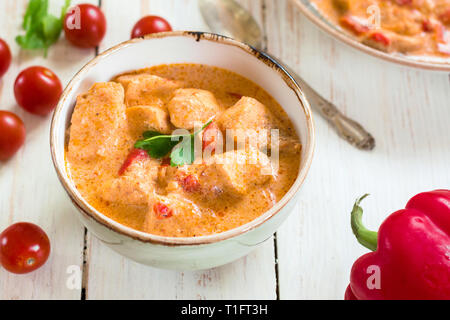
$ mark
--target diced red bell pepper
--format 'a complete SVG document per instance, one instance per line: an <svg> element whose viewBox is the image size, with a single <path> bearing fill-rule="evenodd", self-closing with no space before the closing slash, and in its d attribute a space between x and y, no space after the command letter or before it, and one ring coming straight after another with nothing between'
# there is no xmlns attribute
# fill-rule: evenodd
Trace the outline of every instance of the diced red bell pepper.
<svg viewBox="0 0 450 320"><path fill-rule="evenodd" d="M382 224L378 233L366 229L362 224L362 209L359 205L364 196L355 203L352 213L352 229L359 242L374 252L363 255L354 264L351 271L349 291L345 296L347 300L353 296L359 300L377 299L382 300L395 300L450 299L450 190L437 190L419 194L412 198L407 204L405 209L397 211L388 217Z"/></svg>
<svg viewBox="0 0 450 320"><path fill-rule="evenodd" d="M170 165L171 163L171 159L170 157L166 157L162 159L161 164L162 167L166 167Z"/></svg>
<svg viewBox="0 0 450 320"><path fill-rule="evenodd" d="M213 122L212 122L205 128L203 132L202 143L202 148L203 152L208 147L211 152L211 153L215 151L216 146L220 139L222 139L222 134L218 126Z"/></svg>
<svg viewBox="0 0 450 320"><path fill-rule="evenodd" d="M435 28L434 24L428 19L424 19L422 23L422 29L426 32L432 32Z"/></svg>
<svg viewBox="0 0 450 320"><path fill-rule="evenodd" d="M145 159L148 159L149 157L148 153L145 150L141 149L132 149L127 158L121 167L119 171L119 175L123 175L128 168L133 162L138 161Z"/></svg>
<svg viewBox="0 0 450 320"><path fill-rule="evenodd" d="M348 29L357 35L361 35L368 32L370 29L368 26L358 21L354 16L350 15L345 15L341 17L339 21L342 26Z"/></svg>
<svg viewBox="0 0 450 320"><path fill-rule="evenodd" d="M161 220L172 217L173 215L173 210L171 209L166 205L160 202L156 202L153 207L153 210L155 214L157 219Z"/></svg>
<svg viewBox="0 0 450 320"><path fill-rule="evenodd" d="M391 41L389 38L382 33L380 32L374 32L369 36L369 40L370 39L381 44L386 47L387 47L390 45Z"/></svg>
<svg viewBox="0 0 450 320"><path fill-rule="evenodd" d="M195 192L199 191L201 186L198 179L195 175L191 174L188 175L183 177L179 179L179 181L184 191L185 190L187 192Z"/></svg>
<svg viewBox="0 0 450 320"><path fill-rule="evenodd" d="M412 0L395 0L396 3L401 6L406 5L408 5L412 3Z"/></svg>

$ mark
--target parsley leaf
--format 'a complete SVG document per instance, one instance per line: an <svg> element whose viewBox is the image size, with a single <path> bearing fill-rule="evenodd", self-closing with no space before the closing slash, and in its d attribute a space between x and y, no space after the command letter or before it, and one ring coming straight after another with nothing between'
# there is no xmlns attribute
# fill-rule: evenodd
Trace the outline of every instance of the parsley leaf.
<svg viewBox="0 0 450 320"><path fill-rule="evenodd" d="M171 166L173 167L180 166L186 164L193 164L195 157L195 136L191 135L190 137L185 137L183 141L176 146L172 151L170 156L171 160Z"/></svg>
<svg viewBox="0 0 450 320"><path fill-rule="evenodd" d="M170 151L171 166L180 166L186 164L193 164L195 153L195 147L194 143L196 135L203 131L213 120L210 120L198 131L192 134L186 135L165 135L155 131L147 131L143 133L144 139L137 141L134 146L136 148L146 150L150 157L157 159L164 158Z"/></svg>
<svg viewBox="0 0 450 320"><path fill-rule="evenodd" d="M139 149L143 149L147 151L149 155L153 158L160 159L167 155L179 142L178 140L172 142L172 136L159 134L160 135L155 135L149 138L142 140L136 142L134 147Z"/></svg>
<svg viewBox="0 0 450 320"><path fill-rule="evenodd" d="M155 136L159 136L162 135L162 134L156 131L147 131L143 133L143 137L146 139L149 139Z"/></svg>
<svg viewBox="0 0 450 320"><path fill-rule="evenodd" d="M48 0L30 0L23 20L22 27L25 31L25 35L20 35L16 37L16 42L24 49L44 49L44 55L46 58L47 54L48 48L59 39L62 30L64 17L70 5L71 0L66 0L61 10L60 17L56 17L48 13Z"/></svg>

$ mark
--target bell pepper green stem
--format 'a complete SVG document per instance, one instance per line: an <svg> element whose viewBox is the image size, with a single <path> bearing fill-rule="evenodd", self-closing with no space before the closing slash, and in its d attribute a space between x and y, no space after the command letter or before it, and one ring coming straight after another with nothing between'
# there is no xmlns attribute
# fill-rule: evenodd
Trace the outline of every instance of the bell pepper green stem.
<svg viewBox="0 0 450 320"><path fill-rule="evenodd" d="M360 206L361 201L369 195L367 194L356 200L351 213L351 224L352 230L357 239L360 244L364 246L370 250L375 251L377 250L377 237L378 233L367 229L363 224L362 221L363 210Z"/></svg>

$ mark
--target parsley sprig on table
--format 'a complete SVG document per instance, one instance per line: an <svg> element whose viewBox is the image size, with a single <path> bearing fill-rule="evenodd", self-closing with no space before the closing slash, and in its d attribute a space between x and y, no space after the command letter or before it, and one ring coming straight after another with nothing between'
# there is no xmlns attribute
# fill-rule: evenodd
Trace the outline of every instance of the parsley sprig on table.
<svg viewBox="0 0 450 320"><path fill-rule="evenodd" d="M193 163L195 156L195 137L211 124L213 120L211 119L198 131L188 135L165 135L155 131L146 131L143 135L144 139L136 141L134 148L146 150L150 157L158 159L165 157L170 151L171 167L180 166Z"/></svg>
<svg viewBox="0 0 450 320"><path fill-rule="evenodd" d="M60 17L56 17L48 13L48 0L30 0L23 21L22 26L25 31L25 35L20 35L16 37L16 42L24 49L44 49L44 55L46 58L47 54L48 48L59 39L63 26L63 21L66 13L70 5L71 0L65 0L64 6L62 7Z"/></svg>

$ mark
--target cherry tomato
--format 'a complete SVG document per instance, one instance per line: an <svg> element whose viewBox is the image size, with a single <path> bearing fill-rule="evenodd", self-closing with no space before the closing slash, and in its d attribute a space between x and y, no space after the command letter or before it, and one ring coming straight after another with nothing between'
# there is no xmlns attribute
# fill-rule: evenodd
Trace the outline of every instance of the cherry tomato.
<svg viewBox="0 0 450 320"><path fill-rule="evenodd" d="M4 161L12 157L18 150L23 144L25 140L26 133L23 121L16 115L14 113L0 110L0 161Z"/></svg>
<svg viewBox="0 0 450 320"><path fill-rule="evenodd" d="M14 89L16 99L18 104L23 108L33 114L44 116L53 111L57 104L61 95L63 89L59 78L50 70L44 67L35 66L23 70L18 76L15 82Z"/></svg>
<svg viewBox="0 0 450 320"><path fill-rule="evenodd" d="M13 273L21 274L28 273L37 269L43 265L48 259L50 252L50 242L48 237L44 231L38 226L31 223L22 222L11 225L0 234L0 264L7 270Z"/></svg>
<svg viewBox="0 0 450 320"><path fill-rule="evenodd" d="M135 38L147 35L148 34L163 32L168 31L172 31L172 28L168 21L158 16L145 16L138 21L133 28L131 35L131 38Z"/></svg>
<svg viewBox="0 0 450 320"><path fill-rule="evenodd" d="M74 45L81 48L92 48L98 46L104 37L106 30L106 19L99 7L89 4L80 4L69 10L65 17L64 24L65 37Z"/></svg>
<svg viewBox="0 0 450 320"><path fill-rule="evenodd" d="M4 40L0 39L0 79L7 71L11 63L12 55L11 57L11 52L8 45Z"/></svg>

